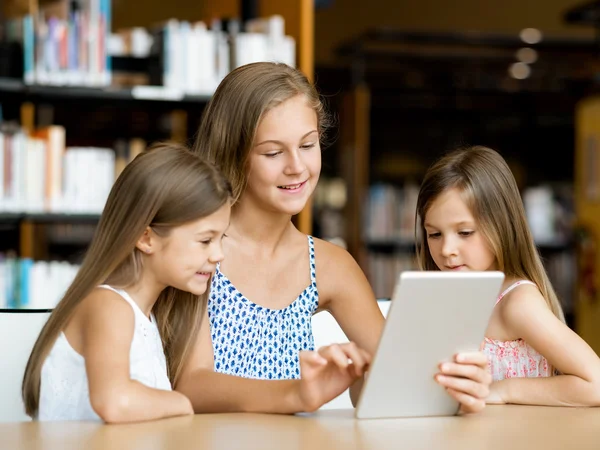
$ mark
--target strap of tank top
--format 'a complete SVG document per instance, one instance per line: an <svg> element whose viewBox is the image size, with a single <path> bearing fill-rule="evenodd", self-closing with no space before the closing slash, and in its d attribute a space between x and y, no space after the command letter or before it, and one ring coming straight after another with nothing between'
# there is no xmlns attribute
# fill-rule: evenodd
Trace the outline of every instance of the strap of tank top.
<svg viewBox="0 0 600 450"><path fill-rule="evenodd" d="M316 270L315 265L316 265L314 248L314 244L313 237L309 235L308 234L309 254L309 263L311 282L314 285L316 285Z"/></svg>
<svg viewBox="0 0 600 450"><path fill-rule="evenodd" d="M536 286L536 284L528 280L519 280L511 285L500 294L497 299L496 304L500 302L503 297L515 288L520 285L524 284L528 284Z"/></svg>
<svg viewBox="0 0 600 450"><path fill-rule="evenodd" d="M138 313L148 319L143 312L139 306L130 296L126 291L112 287L112 286L104 284L97 287L113 291L119 295L130 304L134 311L134 313ZM154 321L153 317L150 321Z"/></svg>

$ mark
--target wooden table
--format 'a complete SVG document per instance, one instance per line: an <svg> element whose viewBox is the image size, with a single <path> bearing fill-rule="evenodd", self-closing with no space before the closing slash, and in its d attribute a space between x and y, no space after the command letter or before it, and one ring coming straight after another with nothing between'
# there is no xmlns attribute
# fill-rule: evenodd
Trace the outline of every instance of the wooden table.
<svg viewBox="0 0 600 450"><path fill-rule="evenodd" d="M216 449L222 450L253 449L260 450L275 449L290 450L419 449L493 450L540 449L600 449L600 408L588 409L511 406L489 406L482 414L464 417L427 418L372 420L355 420L351 410L329 410L310 415L287 416L254 414L216 414L189 416L131 425L107 425L79 422L72 422L0 424L0 448L13 450L114 449L148 450L161 449L185 450Z"/></svg>

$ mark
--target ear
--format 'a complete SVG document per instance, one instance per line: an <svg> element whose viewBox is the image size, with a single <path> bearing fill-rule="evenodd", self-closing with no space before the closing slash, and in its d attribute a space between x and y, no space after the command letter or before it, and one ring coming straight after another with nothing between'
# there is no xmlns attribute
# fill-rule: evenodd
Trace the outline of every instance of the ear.
<svg viewBox="0 0 600 450"><path fill-rule="evenodd" d="M135 247L143 253L148 254L152 254L156 245L156 240L151 228L147 227L143 234L138 240Z"/></svg>

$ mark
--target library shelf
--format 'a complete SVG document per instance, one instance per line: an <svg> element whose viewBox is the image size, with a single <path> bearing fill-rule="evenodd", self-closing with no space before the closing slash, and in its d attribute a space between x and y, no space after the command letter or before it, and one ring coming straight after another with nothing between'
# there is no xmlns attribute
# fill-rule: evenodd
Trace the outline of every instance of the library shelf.
<svg viewBox="0 0 600 450"><path fill-rule="evenodd" d="M211 95L188 95L176 90L170 90L157 86L138 86L130 88L72 86L68 85L28 85L18 79L0 78L0 95L14 94L22 96L26 98L65 99L91 100L96 99L134 101L147 101L170 102L194 104L202 104L210 101Z"/></svg>
<svg viewBox="0 0 600 450"><path fill-rule="evenodd" d="M48 224L53 223L94 223L98 221L101 215L97 214L72 213L22 213L0 212L0 224L15 223L15 224L26 221L36 223L44 223Z"/></svg>

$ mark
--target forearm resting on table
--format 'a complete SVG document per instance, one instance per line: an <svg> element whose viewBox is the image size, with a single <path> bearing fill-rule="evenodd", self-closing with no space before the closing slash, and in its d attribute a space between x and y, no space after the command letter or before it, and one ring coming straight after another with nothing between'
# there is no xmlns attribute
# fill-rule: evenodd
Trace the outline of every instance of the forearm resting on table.
<svg viewBox="0 0 600 450"><path fill-rule="evenodd" d="M565 406L600 406L600 383L588 381L574 375L559 375L545 378L512 378L496 382L501 384L501 394L505 403L532 405Z"/></svg>
<svg viewBox="0 0 600 450"><path fill-rule="evenodd" d="M303 411L297 392L298 380L261 380L238 377L215 372L209 369L198 369L185 377L177 383L176 390L184 394L191 400L195 413L246 412L254 412L292 414Z"/></svg>
<svg viewBox="0 0 600 450"><path fill-rule="evenodd" d="M174 391L151 388L131 379L130 381L120 387L113 387L105 395L90 393L90 400L93 408L103 421L109 423L139 422L187 414L191 414L190 401L182 394Z"/></svg>

